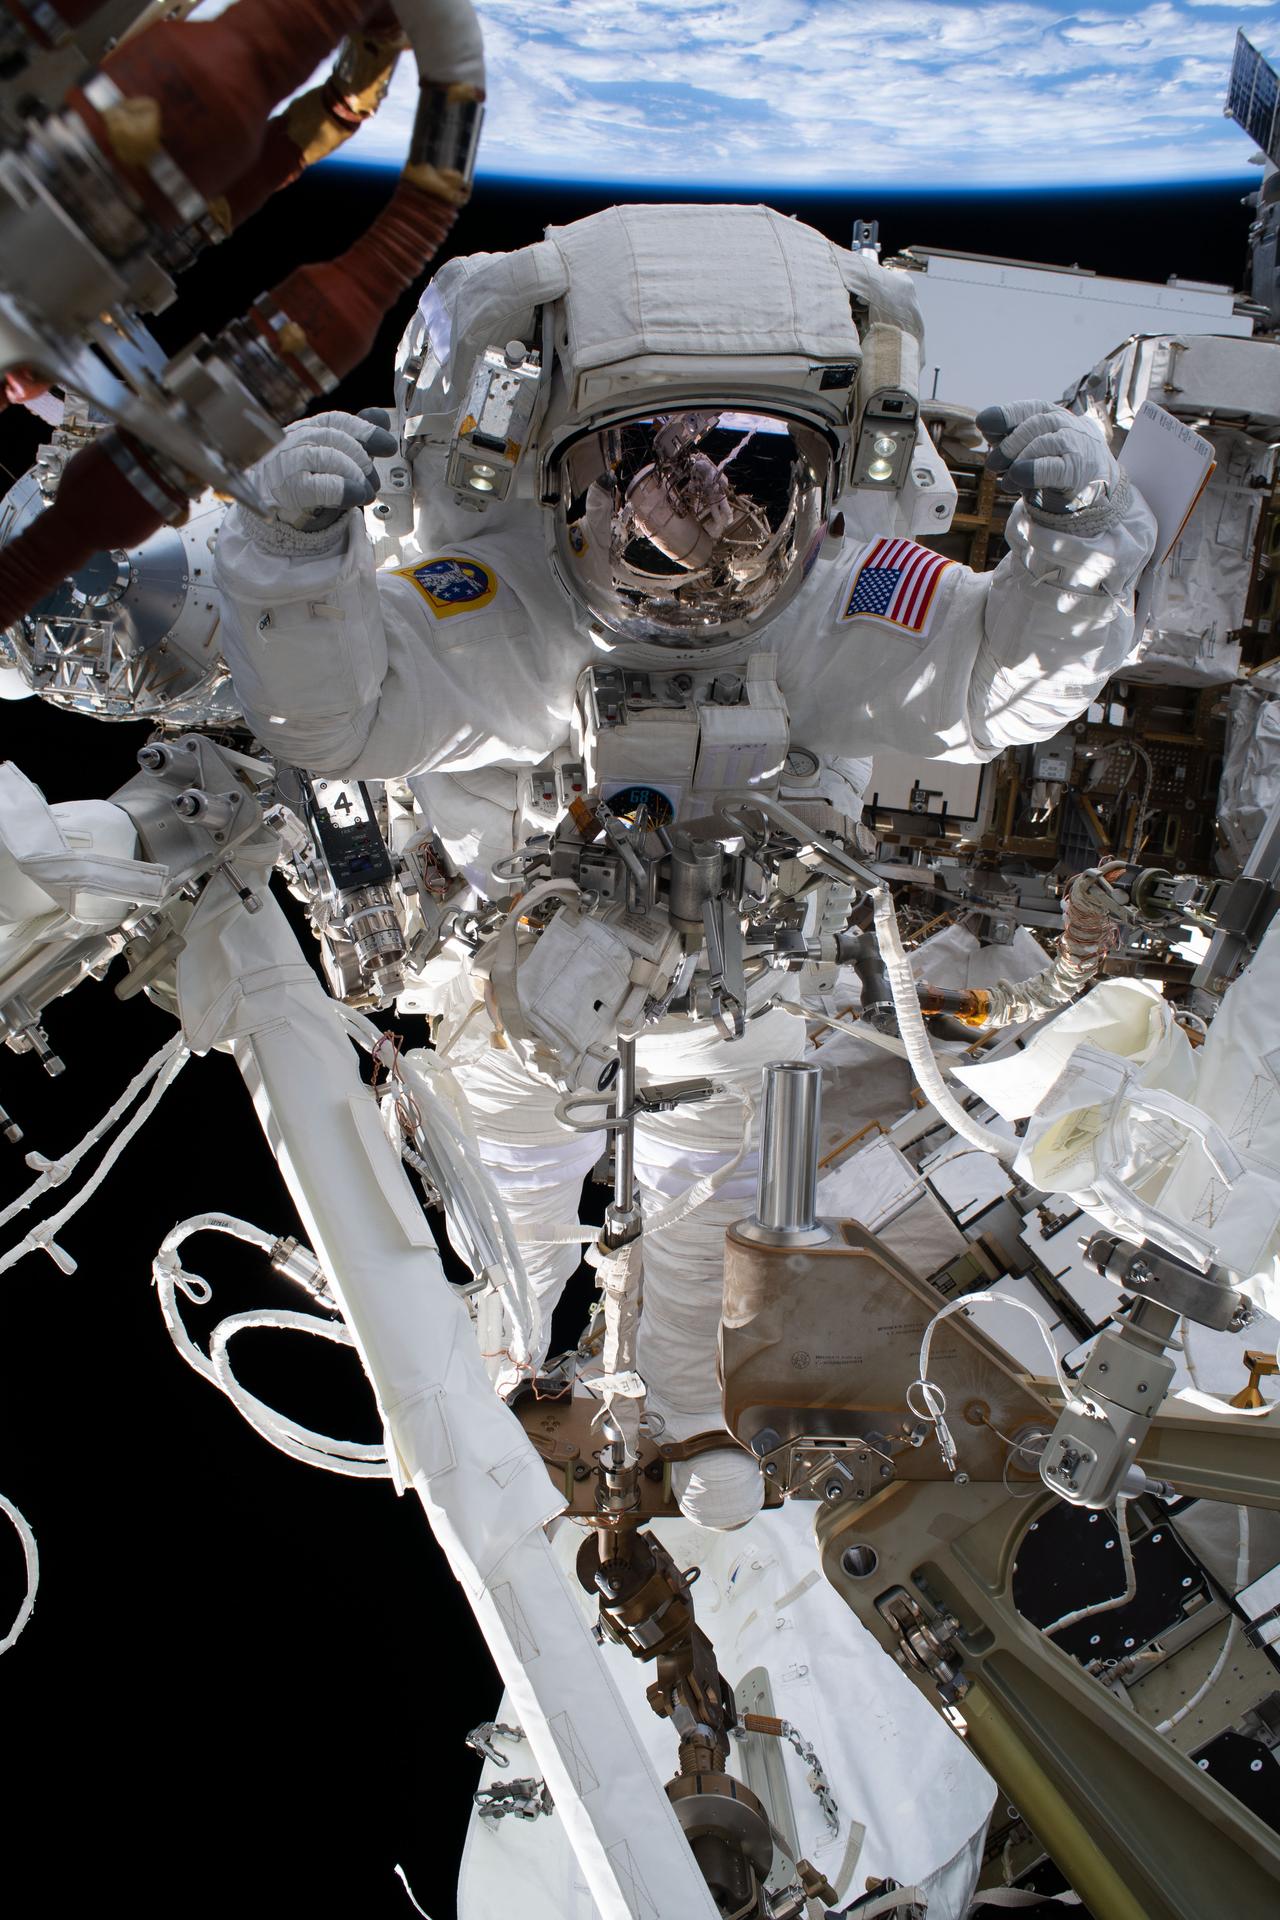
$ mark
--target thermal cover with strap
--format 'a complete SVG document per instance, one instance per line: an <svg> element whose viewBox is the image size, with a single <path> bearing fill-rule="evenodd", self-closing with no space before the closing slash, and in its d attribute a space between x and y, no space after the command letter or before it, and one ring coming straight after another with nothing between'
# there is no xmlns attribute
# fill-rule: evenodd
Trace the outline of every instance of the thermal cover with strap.
<svg viewBox="0 0 1280 1920"><path fill-rule="evenodd" d="M1280 986L1280 924L1267 937L1250 968L1229 988L1203 1047L1195 1051L1156 987L1143 981L1111 980L1093 989L1010 1059L957 1070L959 1076L1006 1118L1029 1120L1015 1170L1041 1191L1066 1194L1096 1221L1132 1240L1146 1239L1204 1268L1213 1260L1232 1268L1257 1303L1271 1313L1280 1303L1276 1256L1280 1238L1280 1061L1273 1012Z"/></svg>

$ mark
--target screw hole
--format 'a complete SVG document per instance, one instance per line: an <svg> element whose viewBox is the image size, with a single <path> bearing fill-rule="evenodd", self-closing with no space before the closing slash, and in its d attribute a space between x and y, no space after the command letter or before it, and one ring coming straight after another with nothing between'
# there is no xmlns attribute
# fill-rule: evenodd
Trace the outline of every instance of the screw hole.
<svg viewBox="0 0 1280 1920"><path fill-rule="evenodd" d="M857 1544L845 1549L841 1557L841 1563L843 1571L852 1578L861 1579L869 1577L874 1573L878 1565L878 1555L873 1548L865 1544Z"/></svg>

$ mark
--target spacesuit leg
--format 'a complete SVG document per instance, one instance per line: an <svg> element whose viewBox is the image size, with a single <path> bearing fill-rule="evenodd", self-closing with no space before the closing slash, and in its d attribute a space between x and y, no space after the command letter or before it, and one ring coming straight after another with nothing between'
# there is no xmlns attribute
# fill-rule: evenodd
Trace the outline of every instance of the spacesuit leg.
<svg viewBox="0 0 1280 1920"><path fill-rule="evenodd" d="M636 1127L636 1173L645 1215L643 1303L637 1354L651 1409L664 1417L667 1437L677 1439L724 1427L717 1363L726 1227L753 1211L757 1163L755 1146L743 1154L744 1135L766 1063L800 1057L807 1045L804 1021L775 1009L750 1022L742 1039L726 1043L710 1025L644 1036L637 1049L637 1074L641 1085L692 1077L713 1077L727 1090L707 1102L645 1117ZM672 1467L672 1483L683 1513L698 1524L721 1529L742 1525L762 1505L763 1489L758 1463L742 1450L725 1448ZM741 1153L741 1161L713 1195L665 1228L650 1224L696 1182L716 1173Z"/></svg>
<svg viewBox="0 0 1280 1920"><path fill-rule="evenodd" d="M478 1030L471 1045L451 1052L448 1060L466 1093L483 1160L508 1211L543 1318L538 1362L546 1356L552 1310L582 1256L582 1244L553 1245L554 1235L571 1231L578 1222L581 1183L606 1148L603 1133L583 1133L564 1126L554 1115L560 1091L532 1074L513 1050L491 1044L494 1031L487 1015L480 1014L473 1025Z"/></svg>

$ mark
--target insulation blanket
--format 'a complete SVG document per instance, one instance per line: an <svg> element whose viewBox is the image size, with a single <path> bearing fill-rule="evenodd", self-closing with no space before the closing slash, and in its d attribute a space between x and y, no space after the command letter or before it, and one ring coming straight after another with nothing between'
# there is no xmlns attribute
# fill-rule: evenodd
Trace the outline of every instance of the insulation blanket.
<svg viewBox="0 0 1280 1920"><path fill-rule="evenodd" d="M1108 981L1093 990L1032 1038L1023 1052L1004 1060L959 1070L959 1076L1007 1119L1030 1119L1015 1170L1043 1191L1068 1195L1097 1221L1133 1240L1147 1238L1201 1267L1216 1260L1239 1275L1245 1291L1271 1315L1280 1309L1280 1054L1274 1012L1280 992L1280 919L1264 939L1253 962L1228 990L1203 1046L1194 1050L1155 987L1139 981Z"/></svg>
<svg viewBox="0 0 1280 1920"><path fill-rule="evenodd" d="M556 1800L582 1870L604 1920L658 1920L667 1913L714 1919L710 1897L543 1529L563 1503L518 1422L490 1388L467 1314L444 1280L428 1224L381 1125L376 1099L361 1080L340 1011L324 993L273 898L260 879L261 910L248 916L228 881L215 875L189 921L177 979L187 1035L202 1048L229 1044L378 1399L393 1469L414 1488L471 1606Z"/></svg>
<svg viewBox="0 0 1280 1920"><path fill-rule="evenodd" d="M819 1758L839 1812L833 1835L806 1778L808 1770L788 1744L771 1742L782 1762L785 1793L770 1809L775 1825L834 1882L841 1906L858 1895L869 1875L922 1883L929 1892L929 1920L964 1920L994 1791L990 1778L819 1574L815 1561L810 1508L794 1503L759 1515L733 1535L714 1535L687 1523L657 1522L653 1527L679 1565L701 1567L695 1594L699 1620L713 1640L722 1669L741 1697L794 1725ZM472 1821L459 1882L458 1920L489 1920L508 1909L511 1886L519 1885L521 1920L598 1920L556 1816L532 1820ZM660 1778L675 1772L676 1740L670 1725L653 1714L644 1696L652 1671L618 1647L606 1646L606 1660ZM539 1771L527 1745L505 1746L508 1768L485 1767L484 1783L494 1785ZM728 1770L751 1783L765 1736L733 1741ZM582 1536L576 1525L560 1522L553 1551L570 1567ZM505 1699L495 1717L507 1722L519 1718ZM922 1816L921 1781L927 1781L927 1816ZM476 1719L490 1708L478 1699Z"/></svg>

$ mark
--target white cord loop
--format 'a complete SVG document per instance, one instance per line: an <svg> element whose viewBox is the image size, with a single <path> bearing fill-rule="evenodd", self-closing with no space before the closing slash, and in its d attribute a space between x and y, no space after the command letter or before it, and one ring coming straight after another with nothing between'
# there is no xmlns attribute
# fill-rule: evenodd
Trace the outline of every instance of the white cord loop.
<svg viewBox="0 0 1280 1920"><path fill-rule="evenodd" d="M39 1582L39 1560L36 1540L32 1528L18 1508L4 1496L0 1494L0 1510L6 1514L17 1532L22 1544L26 1568L26 1592L10 1629L0 1643L0 1655L11 1649L28 1623L33 1613Z"/></svg>
<svg viewBox="0 0 1280 1920"><path fill-rule="evenodd" d="M928 1362L934 1331L944 1319L957 1312L982 1304L997 1304L1003 1308L1015 1308L1027 1314L1035 1321L1050 1356L1054 1377L1065 1399L1072 1398L1072 1386L1065 1376L1049 1325L1042 1315L1026 1303L994 1291L982 1290L962 1296L944 1305L933 1317L926 1328L921 1342L918 1377L908 1387L906 1397L909 1410L917 1417L933 1425L944 1462L951 1473L957 1472L958 1460L954 1439L945 1417L947 1406L945 1392L928 1378ZM917 1406L911 1395L918 1390L924 1405Z"/></svg>
<svg viewBox="0 0 1280 1920"><path fill-rule="evenodd" d="M40 1174L35 1182L0 1214L0 1226L32 1205L47 1191L64 1183L80 1162L113 1128L144 1088L151 1087L149 1094L109 1148L97 1170L75 1196L47 1220L30 1229L23 1239L0 1259L0 1273L6 1272L33 1250L45 1250L65 1275L77 1271L76 1260L57 1244L56 1234L92 1197L136 1134L143 1128L190 1056L179 1032L149 1060L102 1119L66 1154L52 1163L39 1154L28 1154L26 1163Z"/></svg>
<svg viewBox="0 0 1280 1920"><path fill-rule="evenodd" d="M235 1377L227 1350L235 1333L257 1328L303 1332L348 1347L355 1343L341 1319L329 1319L285 1309L259 1309L226 1317L212 1331L208 1356L194 1343L177 1308L177 1292L198 1305L208 1304L213 1292L206 1279L183 1268L177 1249L197 1232L214 1232L233 1237L270 1255L279 1239L248 1222L228 1214L206 1213L182 1221L167 1234L153 1261L152 1273L165 1323L177 1350L190 1367L229 1398L248 1424L279 1451L300 1462L349 1477L392 1478L385 1445L333 1439L288 1418L248 1391Z"/></svg>

